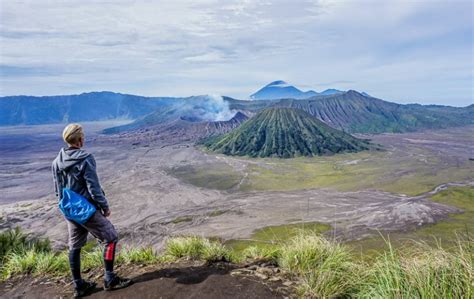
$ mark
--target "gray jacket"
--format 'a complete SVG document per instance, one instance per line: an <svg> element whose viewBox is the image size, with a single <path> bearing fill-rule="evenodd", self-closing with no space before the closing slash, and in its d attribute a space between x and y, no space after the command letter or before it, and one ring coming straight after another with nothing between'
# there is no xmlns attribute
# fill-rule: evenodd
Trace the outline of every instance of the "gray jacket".
<svg viewBox="0 0 474 299"><path fill-rule="evenodd" d="M55 188L55 194L59 199L62 195L62 191L64 188L68 188L80 194L86 198L99 209L104 211L109 209L108 203L99 181L96 170L96 163L94 158L92 155L81 149L73 148L62 148L52 164L52 169Z"/></svg>

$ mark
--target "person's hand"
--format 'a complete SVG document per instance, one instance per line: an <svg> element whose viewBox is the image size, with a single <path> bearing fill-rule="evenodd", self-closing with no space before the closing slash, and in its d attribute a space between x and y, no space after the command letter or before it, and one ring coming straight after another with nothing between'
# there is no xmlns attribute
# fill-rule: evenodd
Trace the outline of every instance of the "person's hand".
<svg viewBox="0 0 474 299"><path fill-rule="evenodd" d="M103 215L106 217L109 217L111 214L110 209L105 210L103 211Z"/></svg>

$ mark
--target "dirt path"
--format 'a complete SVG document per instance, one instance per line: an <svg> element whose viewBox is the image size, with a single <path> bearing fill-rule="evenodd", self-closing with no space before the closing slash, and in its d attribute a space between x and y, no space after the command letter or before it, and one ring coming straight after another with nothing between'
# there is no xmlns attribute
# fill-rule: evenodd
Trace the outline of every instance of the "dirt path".
<svg viewBox="0 0 474 299"><path fill-rule="evenodd" d="M126 274L136 282L131 286L125 289L106 292L102 290L102 283L100 279L95 279L98 285L91 295L86 298L204 298L208 299L219 298L283 298L288 297L288 290L279 282L270 282L251 275L235 275L230 272L237 267L231 265L193 266L167 267L163 269L136 269L134 273ZM72 286L64 282L52 281L45 279L35 279L27 277L18 280L0 284L0 298L72 298Z"/></svg>

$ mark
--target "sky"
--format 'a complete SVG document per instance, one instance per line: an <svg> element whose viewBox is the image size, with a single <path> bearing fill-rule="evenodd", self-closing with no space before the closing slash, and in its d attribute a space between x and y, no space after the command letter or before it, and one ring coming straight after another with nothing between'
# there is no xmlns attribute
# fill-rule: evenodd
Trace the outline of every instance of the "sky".
<svg viewBox="0 0 474 299"><path fill-rule="evenodd" d="M162 1L132 0L71 1L0 0L0 95L48 95L71 94L103 90L149 96L185 96L207 94L218 94L244 99L271 81L284 80L303 90L313 89L319 91L329 88L364 91L376 97L395 102L466 106L474 103L473 76L474 59L473 48L473 2L469 0L425 1L335 0L288 1L276 0L186 0Z"/></svg>

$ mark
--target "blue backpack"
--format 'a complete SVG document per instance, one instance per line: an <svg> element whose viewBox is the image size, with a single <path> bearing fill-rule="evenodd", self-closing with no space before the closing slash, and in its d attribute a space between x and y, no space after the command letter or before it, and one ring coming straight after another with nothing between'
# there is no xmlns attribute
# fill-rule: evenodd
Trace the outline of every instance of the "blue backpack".
<svg viewBox="0 0 474 299"><path fill-rule="evenodd" d="M86 223L93 215L96 211L96 207L92 204L84 197L68 188L64 188L62 192L62 196L59 202L59 207L62 212L67 219L73 221L77 223L82 224Z"/></svg>

